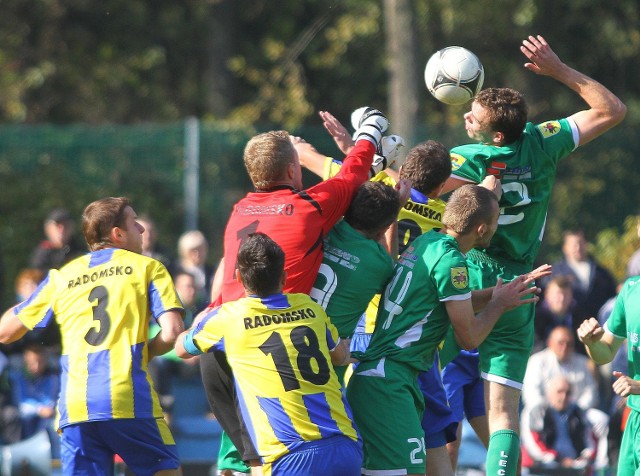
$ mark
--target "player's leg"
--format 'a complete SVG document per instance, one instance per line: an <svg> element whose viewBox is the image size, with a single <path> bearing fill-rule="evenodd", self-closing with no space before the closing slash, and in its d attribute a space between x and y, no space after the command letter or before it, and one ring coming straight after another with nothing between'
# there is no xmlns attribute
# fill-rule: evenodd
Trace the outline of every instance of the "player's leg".
<svg viewBox="0 0 640 476"><path fill-rule="evenodd" d="M244 461L252 462L251 466L260 465L260 458L250 438L249 433L243 421L238 407L232 371L226 359L226 353L217 351L211 353L203 354L200 358L201 375L209 404L220 425L227 434Z"/></svg>
<svg viewBox="0 0 640 476"><path fill-rule="evenodd" d="M433 365L429 371L419 373L418 383L425 402L425 409L422 421L422 427L425 433L425 442L427 458L428 475L441 476L447 476L454 473L450 458L447 449L447 444L455 440L459 420L450 407L440 373L438 355L436 354Z"/></svg>
<svg viewBox="0 0 640 476"><path fill-rule="evenodd" d="M362 467L362 474L409 475L417 474L424 475L425 451L424 433L421 426L421 420L424 409L424 399L417 385L416 373L405 365L382 359L378 361L360 363L347 385L347 398L352 410L354 421L363 440L364 457Z"/></svg>
<svg viewBox="0 0 640 476"><path fill-rule="evenodd" d="M640 412L631 409L625 427L621 443L617 468L617 476L637 476L640 472L640 438Z"/></svg>

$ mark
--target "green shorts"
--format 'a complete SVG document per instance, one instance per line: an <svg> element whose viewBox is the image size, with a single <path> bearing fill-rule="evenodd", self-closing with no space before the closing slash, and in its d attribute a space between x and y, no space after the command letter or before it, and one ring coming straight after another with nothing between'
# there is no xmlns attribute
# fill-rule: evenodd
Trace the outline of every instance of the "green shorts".
<svg viewBox="0 0 640 476"><path fill-rule="evenodd" d="M503 314L485 340L478 346L480 357L480 370L484 379L497 382L514 388L521 389L526 370L527 363L533 347L535 305L531 303L519 307ZM525 274L531 271L531 267L523 264L496 260L490 257L485 253L472 250L467 254L467 260L469 271L469 281L471 289L484 289L495 285L500 276L505 284L511 281L521 274Z"/></svg>
<svg viewBox="0 0 640 476"><path fill-rule="evenodd" d="M384 359L360 363L347 385L347 398L352 409L354 420L363 440L364 456L362 474L397 475L424 473L426 453L421 422L424 409L424 398L417 384L417 371L404 364Z"/></svg>
<svg viewBox="0 0 640 476"><path fill-rule="evenodd" d="M636 411L632 409L629 413L622 439L619 453L619 457L617 469L617 476L633 476L640 473L640 442L640 412Z"/></svg>

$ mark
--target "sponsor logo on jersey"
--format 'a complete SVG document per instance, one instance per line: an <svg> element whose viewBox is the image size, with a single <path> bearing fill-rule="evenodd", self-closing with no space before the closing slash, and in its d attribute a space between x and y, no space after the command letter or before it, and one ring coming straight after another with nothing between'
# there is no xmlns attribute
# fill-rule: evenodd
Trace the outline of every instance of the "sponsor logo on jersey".
<svg viewBox="0 0 640 476"><path fill-rule="evenodd" d="M469 280L468 273L468 269L465 267L454 267L450 269L451 275L451 281L455 288L460 289L464 289L468 287Z"/></svg>
<svg viewBox="0 0 640 476"><path fill-rule="evenodd" d="M466 162L466 158L463 156L455 153L451 153L452 171L456 171L457 170Z"/></svg>
<svg viewBox="0 0 640 476"><path fill-rule="evenodd" d="M274 325L302 320L306 319L315 318L316 316L315 312L310 308L287 311L277 314L269 315L264 314L251 317L244 317L244 324L245 330L260 327Z"/></svg>
<svg viewBox="0 0 640 476"><path fill-rule="evenodd" d="M112 267L105 268L99 271L96 271L90 274L82 274L68 281L68 289L74 288L74 287L95 282L112 276L118 276L131 275L134 269L130 266L110 266Z"/></svg>
<svg viewBox="0 0 640 476"><path fill-rule="evenodd" d="M558 133L561 129L560 123L557 121L550 121L545 123L544 123L537 126L541 132L544 138L547 138L554 135Z"/></svg>

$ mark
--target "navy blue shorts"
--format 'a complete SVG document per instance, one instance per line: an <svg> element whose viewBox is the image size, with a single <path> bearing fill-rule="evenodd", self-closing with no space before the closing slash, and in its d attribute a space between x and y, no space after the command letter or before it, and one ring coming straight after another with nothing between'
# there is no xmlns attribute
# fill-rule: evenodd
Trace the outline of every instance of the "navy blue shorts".
<svg viewBox="0 0 640 476"><path fill-rule="evenodd" d="M84 422L63 427L61 435L61 458L64 475L79 474L101 476L112 476L114 472L114 456L118 454L136 476L151 476L161 470L176 469L181 467L175 443L164 418L146 418L142 419L119 419Z"/></svg>
<svg viewBox="0 0 640 476"><path fill-rule="evenodd" d="M442 371L442 379L446 393L451 409L458 420L462 420L465 416L469 420L479 416L487 415L484 402L484 382L480 375L479 364L479 356L477 350L471 351L466 351L462 350Z"/></svg>
<svg viewBox="0 0 640 476"><path fill-rule="evenodd" d="M425 444L426 448L437 448L442 446L457 439L457 427L460 420L456 418L451 409L448 402L440 374L439 365L439 361L436 354L433 365L429 371L420 373L418 377L418 383L425 400L425 409L422 422L422 427L425 433Z"/></svg>
<svg viewBox="0 0 640 476"><path fill-rule="evenodd" d="M312 475L335 476L360 476L362 467L363 455L361 443L344 436L336 436L329 438L306 442L297 449L279 458L270 464L263 465L264 476L274 475L291 476L307 476Z"/></svg>

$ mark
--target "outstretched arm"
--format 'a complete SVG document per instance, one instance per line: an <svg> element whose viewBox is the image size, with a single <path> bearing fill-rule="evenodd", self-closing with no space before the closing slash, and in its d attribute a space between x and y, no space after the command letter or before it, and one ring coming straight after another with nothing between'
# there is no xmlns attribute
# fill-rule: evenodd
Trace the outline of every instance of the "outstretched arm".
<svg viewBox="0 0 640 476"><path fill-rule="evenodd" d="M529 60L524 67L537 74L552 77L577 93L589 105L589 109L577 112L570 117L576 124L580 133L579 145L584 145L602 134L622 121L626 114L626 107L619 98L600 83L563 63L554 52L541 35L527 37L520 48L522 52Z"/></svg>

